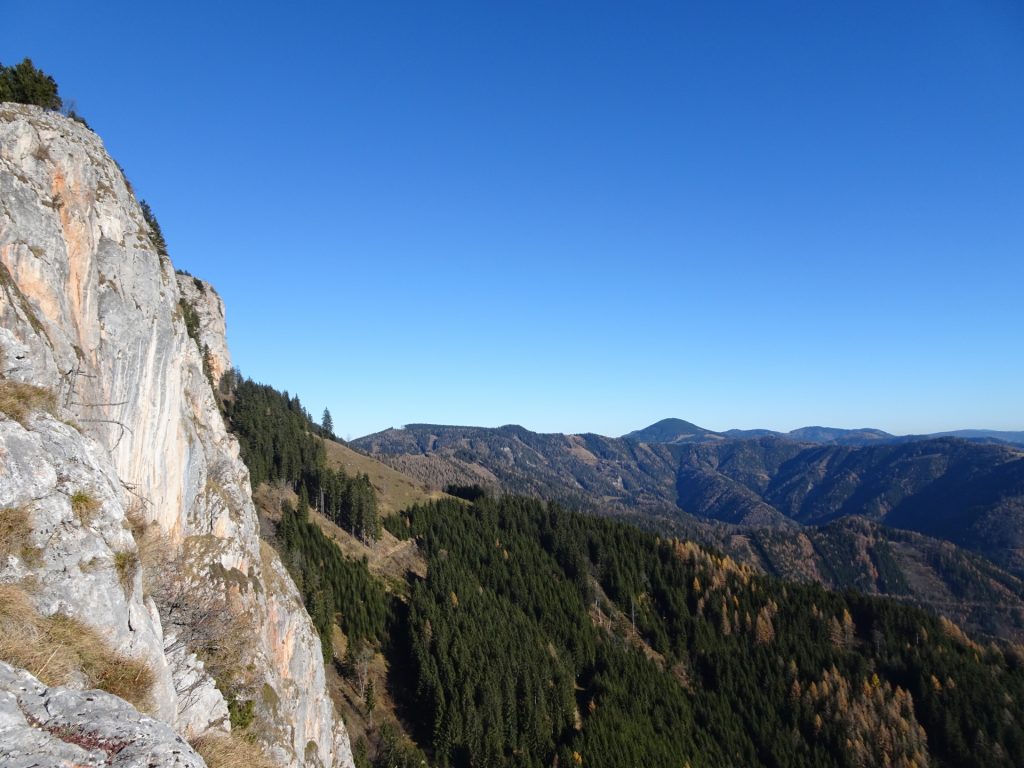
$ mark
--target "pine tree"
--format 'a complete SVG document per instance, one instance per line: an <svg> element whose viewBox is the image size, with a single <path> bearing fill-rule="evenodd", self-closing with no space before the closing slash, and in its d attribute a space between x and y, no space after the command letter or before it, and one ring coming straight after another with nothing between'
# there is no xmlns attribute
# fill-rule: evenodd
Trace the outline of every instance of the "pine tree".
<svg viewBox="0 0 1024 768"><path fill-rule="evenodd" d="M374 710L376 705L376 696L374 684L372 680L369 680L366 686L364 697L364 702L367 712L371 714Z"/></svg>
<svg viewBox="0 0 1024 768"><path fill-rule="evenodd" d="M62 108L62 101L58 93L58 86L53 78L35 67L28 57L19 64L7 67L0 65L0 100L35 105L55 110Z"/></svg>
<svg viewBox="0 0 1024 768"><path fill-rule="evenodd" d="M150 230L151 240L159 255L167 257L168 255L167 245L160 226L149 204L144 200L140 200L139 204L145 221Z"/></svg>
<svg viewBox="0 0 1024 768"><path fill-rule="evenodd" d="M321 425L325 433L330 437L334 437L333 421L329 409L325 407L323 412Z"/></svg>

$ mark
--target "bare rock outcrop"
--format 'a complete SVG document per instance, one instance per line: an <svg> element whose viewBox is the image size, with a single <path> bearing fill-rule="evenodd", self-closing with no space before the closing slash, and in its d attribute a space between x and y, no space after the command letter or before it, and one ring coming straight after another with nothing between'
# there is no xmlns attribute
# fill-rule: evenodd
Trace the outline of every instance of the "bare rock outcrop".
<svg viewBox="0 0 1024 768"><path fill-rule="evenodd" d="M352 765L348 738L327 694L320 645L297 592L274 552L261 543L246 470L239 458L237 441L227 432L210 384L230 368L222 303L210 287L191 278L179 281L169 260L158 253L131 187L96 135L72 120L30 106L4 104L0 106L0 384L8 394L43 393L49 405L31 404L28 415L18 413L17 402L0 413L0 514L23 509L30 525L25 548L0 551L0 583L28 583L40 613L71 615L100 630L114 649L145 661L153 671L152 715L189 737L210 729L229 729L226 699L253 703L258 732L274 760L283 765ZM211 611L230 621L237 658L227 660L210 653L201 630ZM182 314L183 297L200 318L199 343L188 335Z"/></svg>
<svg viewBox="0 0 1024 768"><path fill-rule="evenodd" d="M199 278L183 273L177 273L177 282L182 298L192 308L197 320L198 343L209 371L211 380L215 387L219 384L224 373L232 368L230 353L227 345L225 308L222 299L211 284Z"/></svg>
<svg viewBox="0 0 1024 768"><path fill-rule="evenodd" d="M0 661L0 762L9 768L63 768L69 766L110 766L114 768L205 768L204 760L166 723L142 714L120 698L98 690L78 691L61 687L47 687L28 673Z"/></svg>

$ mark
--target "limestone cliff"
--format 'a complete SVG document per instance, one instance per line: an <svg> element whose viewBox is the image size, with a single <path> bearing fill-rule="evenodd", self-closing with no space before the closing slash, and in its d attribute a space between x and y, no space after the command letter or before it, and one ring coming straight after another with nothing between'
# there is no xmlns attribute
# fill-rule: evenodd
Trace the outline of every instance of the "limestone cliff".
<svg viewBox="0 0 1024 768"><path fill-rule="evenodd" d="M44 686L28 673L0 662L0 756L9 768L41 768L45 766L110 766L114 768L200 768L204 763L199 755L165 723L142 715L123 700L99 691L78 691Z"/></svg>
<svg viewBox="0 0 1024 768"><path fill-rule="evenodd" d="M153 677L147 709L187 738L229 726L227 698L252 705L256 720L249 730L263 738L274 761L283 765L352 765L348 737L327 695L319 643L296 590L276 555L261 543L246 470L233 437L227 433L210 386L231 366L224 335L224 307L210 287L191 278L179 280L169 260L158 253L130 186L95 134L73 121L35 107L3 103L0 109L0 514L8 542L0 547L0 583L23 586L41 616L69 616L98 630L113 650L145 663ZM188 335L183 318L183 298L200 318L198 342ZM232 633L229 642L209 630ZM26 520L20 535L14 519Z"/></svg>
<svg viewBox="0 0 1024 768"><path fill-rule="evenodd" d="M179 290L182 298L192 309L197 321L197 341L210 375L211 383L218 385L224 373L232 368L230 353L227 346L226 331L226 316L224 304L220 297L209 283L187 274L177 274Z"/></svg>

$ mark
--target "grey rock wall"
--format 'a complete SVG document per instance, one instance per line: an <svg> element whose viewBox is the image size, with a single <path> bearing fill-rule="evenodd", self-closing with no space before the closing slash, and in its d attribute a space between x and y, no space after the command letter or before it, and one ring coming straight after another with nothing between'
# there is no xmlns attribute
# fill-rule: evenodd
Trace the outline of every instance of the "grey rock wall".
<svg viewBox="0 0 1024 768"><path fill-rule="evenodd" d="M222 302L211 289L177 279L170 261L156 252L133 192L96 135L75 122L32 106L1 104L0 119L0 376L51 390L58 406L54 415L37 414L21 424L0 414L0 508L28 507L41 562L30 565L12 554L0 567L0 582L30 579L44 587L34 595L42 613L67 612L100 629L117 649L148 662L157 676L152 715L190 736L227 725L225 698L188 647L189 630L174 624L159 603L168 581L182 582L196 603L223 603L250 630L237 635L248 676L227 692L254 701L270 754L282 765L352 765L348 737L327 694L319 642L295 588L274 553L260 543L247 472L217 408L197 344L186 333L179 305L183 293L201 316L201 342L208 348L216 378L229 367ZM81 488L97 496L101 511L88 526L76 519L68 496ZM143 567L125 584L116 566L118 557L137 557ZM158 532L140 552L139 531Z"/></svg>
<svg viewBox="0 0 1024 768"><path fill-rule="evenodd" d="M167 723L139 713L135 708L115 696L97 690L77 691L60 687L47 687L29 674L0 661L0 763L9 768L64 768L70 766L111 766L115 768L205 768L205 764L184 739L173 731Z"/></svg>
<svg viewBox="0 0 1024 768"><path fill-rule="evenodd" d="M182 297L195 311L199 321L199 343L208 363L212 380L215 385L219 383L224 373L232 368L230 353L227 345L226 326L226 314L223 301L210 283L190 275L178 274L177 279L179 290Z"/></svg>

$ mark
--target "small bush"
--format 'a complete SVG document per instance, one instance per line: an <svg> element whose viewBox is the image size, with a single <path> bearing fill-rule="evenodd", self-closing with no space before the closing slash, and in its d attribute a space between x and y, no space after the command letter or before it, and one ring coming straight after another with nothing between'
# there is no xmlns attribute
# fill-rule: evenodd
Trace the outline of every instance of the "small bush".
<svg viewBox="0 0 1024 768"><path fill-rule="evenodd" d="M150 231L150 237L153 244L159 255L163 257L168 257L167 245L160 226L150 206L144 199L139 202L143 217Z"/></svg>
<svg viewBox="0 0 1024 768"><path fill-rule="evenodd" d="M172 546L155 521L145 521L142 504L133 502L126 512L126 523L136 543L136 551L139 567L142 573L142 587L144 595L149 596L161 588L160 581L165 577L171 557Z"/></svg>
<svg viewBox="0 0 1024 768"><path fill-rule="evenodd" d="M23 588L12 584L0 585L0 659L27 670L47 685L67 685L78 672L85 676L88 686L103 689L128 701L140 709L147 709L154 678L146 663L116 653L95 629L74 618L58 614L45 618L37 611Z"/></svg>
<svg viewBox="0 0 1024 768"><path fill-rule="evenodd" d="M228 702L228 708L232 730L244 730L253 722L255 715L255 702L251 700L244 701L232 698Z"/></svg>
<svg viewBox="0 0 1024 768"><path fill-rule="evenodd" d="M39 549L30 544L32 528L27 507L0 509L0 560L5 561L10 554L16 556L24 561L32 563L38 559Z"/></svg>
<svg viewBox="0 0 1024 768"><path fill-rule="evenodd" d="M77 110L77 103L73 100L69 103L64 103L61 112L67 117L75 121L91 131L92 129L87 121Z"/></svg>
<svg viewBox="0 0 1024 768"><path fill-rule="evenodd" d="M135 552L126 550L115 553L114 562L121 584L126 594L131 594L135 578L139 565L139 561Z"/></svg>
<svg viewBox="0 0 1024 768"><path fill-rule="evenodd" d="M138 545L143 567L143 591L156 602L165 630L165 652L176 658L185 658L180 654L173 654L174 650L183 649L196 654L230 703L234 699L238 713L231 712L232 720L245 714L246 701L257 682L254 667L249 662L252 638L258 632L249 613L233 609L224 590L206 592L198 587L197 580L210 578L210 572L205 566L201 573L194 572L188 563L195 561L187 557L181 559L171 555L171 549L157 527L151 525ZM186 550L195 545L193 539L186 539ZM188 697L189 690L178 690L179 697ZM203 554L202 561L208 565L208 554Z"/></svg>
<svg viewBox="0 0 1024 768"><path fill-rule="evenodd" d="M215 733L211 732L191 741L192 746L204 760L209 768L274 768L274 764L266 755L260 746L236 734Z"/></svg>
<svg viewBox="0 0 1024 768"><path fill-rule="evenodd" d="M70 501L73 512L85 527L91 525L101 507L100 503L90 492L83 490L78 490L71 494Z"/></svg>
<svg viewBox="0 0 1024 768"><path fill-rule="evenodd" d="M25 426L29 415L36 411L44 411L54 415L57 409L54 393L49 390L26 383L6 380L0 380L0 412Z"/></svg>
<svg viewBox="0 0 1024 768"><path fill-rule="evenodd" d="M198 314L192 305L183 298L179 300L179 305L188 336L199 344L200 342L200 322Z"/></svg>

